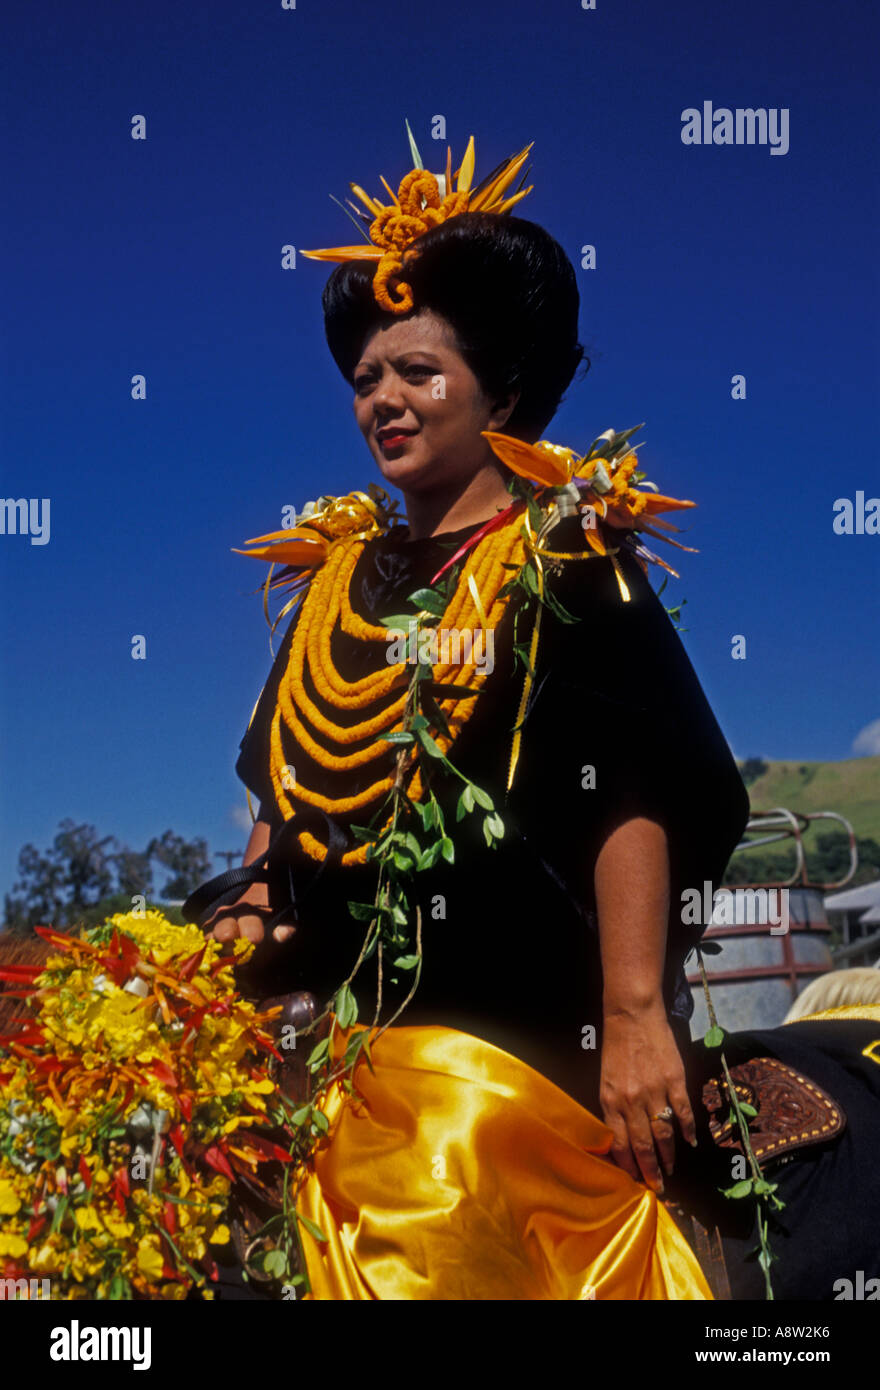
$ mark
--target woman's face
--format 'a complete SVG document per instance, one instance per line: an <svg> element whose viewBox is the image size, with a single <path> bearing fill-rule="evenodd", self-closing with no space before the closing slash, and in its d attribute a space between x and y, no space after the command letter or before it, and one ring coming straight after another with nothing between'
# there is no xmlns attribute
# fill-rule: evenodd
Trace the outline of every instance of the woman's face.
<svg viewBox="0 0 880 1390"><path fill-rule="evenodd" d="M500 403L490 400L458 349L455 333L448 321L428 309L375 331L367 340L353 374L355 391L354 408L356 419L384 479L406 493L454 489L459 482L467 482L481 468L494 465L494 456L480 432L488 429L501 430L516 404L516 393Z"/></svg>

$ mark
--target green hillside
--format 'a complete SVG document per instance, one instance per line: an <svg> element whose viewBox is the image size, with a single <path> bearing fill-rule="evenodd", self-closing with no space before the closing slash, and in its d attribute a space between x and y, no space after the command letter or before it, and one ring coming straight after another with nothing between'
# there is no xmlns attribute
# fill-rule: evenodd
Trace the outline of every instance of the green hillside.
<svg viewBox="0 0 880 1390"><path fill-rule="evenodd" d="M833 762L769 762L766 771L748 786L753 813L783 806L793 812L834 811L849 819L858 837L868 837L880 841L880 755ZM826 828L833 829L833 821Z"/></svg>

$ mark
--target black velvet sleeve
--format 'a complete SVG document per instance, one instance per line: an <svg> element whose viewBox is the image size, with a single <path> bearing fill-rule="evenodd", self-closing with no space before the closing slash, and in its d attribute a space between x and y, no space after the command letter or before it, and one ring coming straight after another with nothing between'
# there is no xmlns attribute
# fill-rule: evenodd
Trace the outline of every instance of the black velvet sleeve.
<svg viewBox="0 0 880 1390"><path fill-rule="evenodd" d="M578 621L569 625L547 614L534 698L523 733L523 776L518 805L550 857L565 860L562 872L569 881L577 876L585 892L592 891L592 867L603 842L617 825L638 814L659 821L668 833L672 878L671 931L679 924L681 890L709 881L716 887L750 814L748 796L730 749L675 628L649 581L634 558L623 550L618 557L631 597L623 602L611 562L605 558L567 564L553 590Z"/></svg>

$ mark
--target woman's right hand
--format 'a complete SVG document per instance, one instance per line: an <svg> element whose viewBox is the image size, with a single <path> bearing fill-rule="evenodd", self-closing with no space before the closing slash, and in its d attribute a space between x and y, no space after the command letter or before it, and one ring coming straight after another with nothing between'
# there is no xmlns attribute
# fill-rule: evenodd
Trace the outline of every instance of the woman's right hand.
<svg viewBox="0 0 880 1390"><path fill-rule="evenodd" d="M268 886L263 883L253 884L233 905L225 904L217 908L212 916L205 924L205 930L217 941L223 943L230 942L239 937L258 943L264 939L264 922L272 913L268 898ZM271 939L282 944L295 935L295 926L280 923L273 930Z"/></svg>
<svg viewBox="0 0 880 1390"><path fill-rule="evenodd" d="M230 942L239 937L258 943L264 941L264 921L272 915L267 883L257 882L250 885L240 897L231 904L222 902L203 925L205 932L221 943ZM259 816L255 822L242 862L246 866L264 857L270 844L271 832L268 816L261 804ZM283 943L295 935L296 927L280 924L273 929L272 940Z"/></svg>

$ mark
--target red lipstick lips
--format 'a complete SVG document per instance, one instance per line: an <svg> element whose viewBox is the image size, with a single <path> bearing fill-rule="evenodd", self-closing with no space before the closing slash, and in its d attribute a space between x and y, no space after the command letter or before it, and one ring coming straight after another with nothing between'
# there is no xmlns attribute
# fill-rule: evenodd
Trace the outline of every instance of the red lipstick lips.
<svg viewBox="0 0 880 1390"><path fill-rule="evenodd" d="M386 450L402 446L405 442L417 432L413 430L403 430L397 427L385 427L376 434L382 449Z"/></svg>

